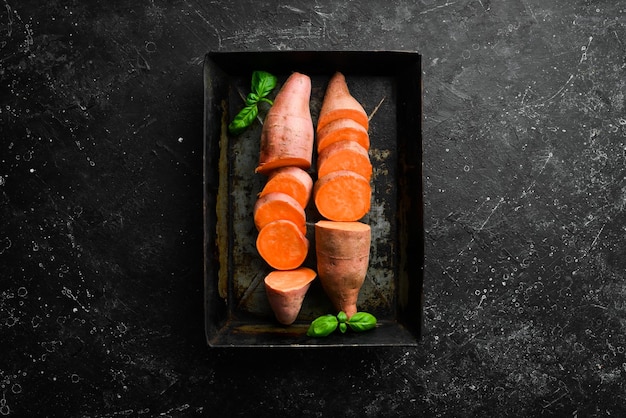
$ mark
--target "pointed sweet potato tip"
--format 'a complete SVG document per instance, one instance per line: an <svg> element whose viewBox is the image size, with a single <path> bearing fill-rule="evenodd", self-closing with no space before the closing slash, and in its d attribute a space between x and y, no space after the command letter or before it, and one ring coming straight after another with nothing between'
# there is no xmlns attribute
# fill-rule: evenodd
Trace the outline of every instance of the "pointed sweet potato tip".
<svg viewBox="0 0 626 418"><path fill-rule="evenodd" d="M337 119L349 118L355 121L368 131L369 125L368 116L359 101L351 95L346 82L345 77L341 72L336 72L331 78L327 86L316 128L318 132L331 122Z"/></svg>
<svg viewBox="0 0 626 418"><path fill-rule="evenodd" d="M292 324L296 319L301 309L306 294L312 282L318 274L313 270L306 267L301 267L297 269L284 271L272 271L264 278L265 288L269 303L276 318L281 324L288 325Z"/></svg>

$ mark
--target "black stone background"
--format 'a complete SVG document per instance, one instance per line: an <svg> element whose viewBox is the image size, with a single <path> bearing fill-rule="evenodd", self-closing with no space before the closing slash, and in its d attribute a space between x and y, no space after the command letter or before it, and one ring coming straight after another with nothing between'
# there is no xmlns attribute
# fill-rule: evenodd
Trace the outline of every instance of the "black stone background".
<svg viewBox="0 0 626 418"><path fill-rule="evenodd" d="M622 1L558 0L284 1L52 1L2 0L0 16L0 416L312 416L376 417L391 416L626 416L626 284L625 280L626 134L626 4ZM202 60L208 50L268 50L410 49L423 53L424 87L425 283L425 334L418 348L319 350L209 350L203 335L202 274Z"/></svg>

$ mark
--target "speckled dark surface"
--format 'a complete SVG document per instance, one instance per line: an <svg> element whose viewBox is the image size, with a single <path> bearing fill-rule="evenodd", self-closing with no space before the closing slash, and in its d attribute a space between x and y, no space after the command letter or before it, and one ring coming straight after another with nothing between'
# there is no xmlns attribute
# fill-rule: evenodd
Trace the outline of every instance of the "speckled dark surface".
<svg viewBox="0 0 626 418"><path fill-rule="evenodd" d="M0 416L334 416L357 417L408 416L626 416L626 216L626 5L620 1L506 0L363 2L293 0L287 3L223 1L3 1L0 12ZM425 332L419 348L320 350L208 350L204 338L202 293L202 59L208 50L255 50L260 49L409 49L424 54Z"/></svg>

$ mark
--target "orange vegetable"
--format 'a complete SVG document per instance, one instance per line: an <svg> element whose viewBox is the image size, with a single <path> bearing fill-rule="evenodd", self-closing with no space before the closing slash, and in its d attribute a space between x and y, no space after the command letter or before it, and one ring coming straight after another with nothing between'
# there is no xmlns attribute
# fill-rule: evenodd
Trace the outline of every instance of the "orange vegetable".
<svg viewBox="0 0 626 418"><path fill-rule="evenodd" d="M348 170L361 175L369 181L372 175L372 165L369 158L368 152L354 141L346 140L336 142L325 148L319 153L317 161L317 173L319 177L323 177L329 173L342 170Z"/></svg>
<svg viewBox="0 0 626 418"><path fill-rule="evenodd" d="M306 232L306 218L304 210L298 201L286 194L281 192L272 192L261 197L257 200L253 209L254 222L256 227L259 231L266 225L271 222L278 220L288 220L294 223L304 235Z"/></svg>
<svg viewBox="0 0 626 418"><path fill-rule="evenodd" d="M350 94L344 75L340 72L336 72L331 78L327 86L317 122L317 133L329 123L334 120L347 118L352 119L357 122L367 130L369 126L368 116L360 103Z"/></svg>
<svg viewBox="0 0 626 418"><path fill-rule="evenodd" d="M351 140L356 142L366 150L369 150L370 146L370 141L368 131L360 124L352 119L346 118L342 118L333 120L317 131L317 149L318 153L323 151L324 148L336 142L346 140Z"/></svg>
<svg viewBox="0 0 626 418"><path fill-rule="evenodd" d="M370 208L370 202L372 190L369 181L361 175L348 170L341 170L332 172L318 179L315 184L313 193L314 201L319 213L326 219L334 221L355 221L360 219L367 214Z"/></svg>
<svg viewBox="0 0 626 418"><path fill-rule="evenodd" d="M278 322L285 325L290 325L295 321L299 313L306 294L312 282L318 274L313 270L306 267L301 267L293 270L272 271L264 279L266 294L270 305Z"/></svg>
<svg viewBox="0 0 626 418"><path fill-rule="evenodd" d="M259 231L256 242L256 247L258 252L265 261L273 268L277 270L291 270L300 267L306 258L309 246L309 241L296 224L288 220L280 220L272 221L266 225Z"/></svg>
<svg viewBox="0 0 626 418"><path fill-rule="evenodd" d="M364 282L368 269L371 238L371 229L369 225L359 222L344 222L320 221L315 224L315 239L317 262L317 271L323 288L335 308L339 311L344 311L350 317L357 312L357 304L359 292Z"/></svg>
<svg viewBox="0 0 626 418"><path fill-rule="evenodd" d="M307 172L297 167L283 167L275 170L270 173L268 180L259 195L261 197L274 192L281 192L287 194L299 202L303 210L307 205L312 191L313 181Z"/></svg>
<svg viewBox="0 0 626 418"><path fill-rule="evenodd" d="M311 81L308 76L300 73L294 72L285 82L275 97L274 102L267 114L264 121L261 136L261 142L259 163L255 171L266 175L276 168L288 166L294 166L307 170L311 165L314 136L314 130L309 105L311 89Z"/></svg>

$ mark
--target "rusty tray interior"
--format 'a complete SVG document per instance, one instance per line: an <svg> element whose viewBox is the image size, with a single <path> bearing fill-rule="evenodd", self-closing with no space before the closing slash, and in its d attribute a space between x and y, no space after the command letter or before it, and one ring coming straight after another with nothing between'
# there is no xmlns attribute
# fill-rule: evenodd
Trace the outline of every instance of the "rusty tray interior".
<svg viewBox="0 0 626 418"><path fill-rule="evenodd" d="M422 197L422 92L420 55L414 52L396 51L317 52L313 51L273 51L269 52L216 52L207 54L204 65L205 107L204 124L205 328L207 341L210 347L277 347L392 346L417 344L422 327L423 234ZM378 328L362 333L336 332L325 338L308 338L306 331L311 321L322 314L335 313L317 278L309 289L297 321L291 326L281 326L274 318L265 295L263 279L270 269L256 251L255 244L257 233L253 222L252 209L266 178L253 172L258 162L261 125L258 121L244 133L236 137L227 134L227 124L243 105L243 99L250 89L251 72L262 69L277 75L279 84L270 96L274 96L290 72L297 71L310 75L312 81L311 114L316 123L327 82L335 71L343 71L351 92L363 105L370 118L370 157L373 166L371 211L362 221L372 226L372 243L368 274L359 296L358 310L373 313L378 319ZM306 210L308 234L312 249L304 265L316 269L314 249L314 223L321 218L311 202ZM316 180L315 161L310 173Z"/></svg>

